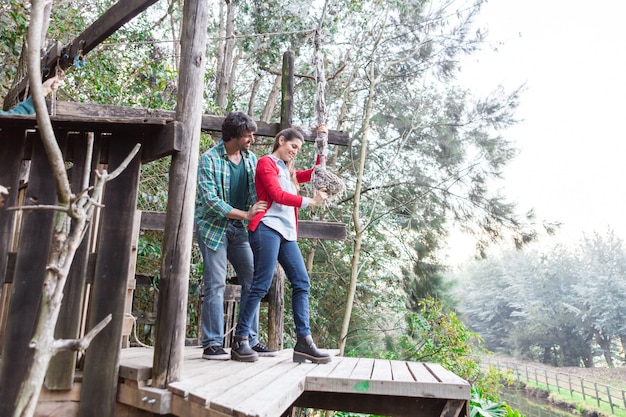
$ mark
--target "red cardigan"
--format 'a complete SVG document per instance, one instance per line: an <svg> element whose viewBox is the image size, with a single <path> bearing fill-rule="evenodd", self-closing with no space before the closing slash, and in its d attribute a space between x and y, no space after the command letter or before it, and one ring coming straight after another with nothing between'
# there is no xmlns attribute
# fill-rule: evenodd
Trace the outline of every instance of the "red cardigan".
<svg viewBox="0 0 626 417"><path fill-rule="evenodd" d="M255 231L263 217L269 209L273 202L294 207L296 222L296 231L298 220L298 210L302 205L303 197L299 195L287 192L282 189L278 180L279 169L274 159L271 156L267 155L260 158L257 163L255 178L255 182L257 197L257 201L265 201L268 203L266 211L257 213L250 221L248 226L250 230ZM299 183L310 182L313 172L313 168L306 170L296 171L296 178ZM319 155L315 164L318 164L320 160Z"/></svg>

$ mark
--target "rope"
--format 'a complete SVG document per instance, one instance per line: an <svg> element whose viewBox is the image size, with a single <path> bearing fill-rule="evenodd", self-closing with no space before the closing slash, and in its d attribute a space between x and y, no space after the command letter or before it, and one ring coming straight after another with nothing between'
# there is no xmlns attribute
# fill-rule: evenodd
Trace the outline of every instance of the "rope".
<svg viewBox="0 0 626 417"><path fill-rule="evenodd" d="M125 316L128 317L132 318L133 322L133 332L132 332L136 343L141 346L145 348L149 348L151 349L155 347L143 343L140 341L137 335L137 318L131 314L129 313L125 313Z"/></svg>
<svg viewBox="0 0 626 417"><path fill-rule="evenodd" d="M320 132L318 128L316 139L315 140L320 158L320 164L315 166L313 172L312 183L315 190L325 189L328 195L328 199L323 203L327 205L345 193L345 185L342 179L326 169L326 163L328 152L328 136L326 132ZM317 126L325 125L327 115L324 94L326 84L324 68L324 61L321 49L322 41L321 29L329 0L326 0L324 6L315 34L314 41L315 48L314 61L314 66L316 69L316 83L315 106L317 118Z"/></svg>

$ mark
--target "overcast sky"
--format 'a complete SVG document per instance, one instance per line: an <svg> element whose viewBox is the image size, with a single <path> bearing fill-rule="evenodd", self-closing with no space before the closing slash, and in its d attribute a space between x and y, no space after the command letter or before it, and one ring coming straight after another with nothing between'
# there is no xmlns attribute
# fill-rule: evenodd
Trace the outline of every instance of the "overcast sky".
<svg viewBox="0 0 626 417"><path fill-rule="evenodd" d="M511 90L525 82L528 86L517 114L523 121L517 126L505 132L504 136L515 143L521 152L507 169L502 191L524 211L534 207L538 218L564 222L562 235L567 239L597 230L603 233L610 227L626 240L626 189L624 169L626 154L626 137L622 123L626 107L626 41L624 21L626 2L615 0L597 0L593 2L577 0L491 0L484 5L477 24L489 32L484 50L468 59L463 65L462 82L480 94L486 94L500 83Z"/></svg>

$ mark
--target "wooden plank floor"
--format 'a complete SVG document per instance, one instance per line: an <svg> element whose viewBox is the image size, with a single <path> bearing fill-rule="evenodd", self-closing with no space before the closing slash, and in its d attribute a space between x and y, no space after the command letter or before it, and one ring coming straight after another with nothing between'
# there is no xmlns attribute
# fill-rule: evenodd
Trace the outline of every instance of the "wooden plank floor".
<svg viewBox="0 0 626 417"><path fill-rule="evenodd" d="M149 388L153 354L152 349L140 348L122 349L120 364L121 383L117 401L162 415L168 413L182 417L215 417L226 416L249 417L280 417L293 405L357 412L385 413L395 416L458 416L467 411L470 389L467 382L436 364L334 356L330 364L296 363L292 361L293 349L282 350L275 358L259 358L258 362L248 363L233 361L211 361L202 359L202 349L198 347L186 348L180 381L170 384L167 391Z"/></svg>

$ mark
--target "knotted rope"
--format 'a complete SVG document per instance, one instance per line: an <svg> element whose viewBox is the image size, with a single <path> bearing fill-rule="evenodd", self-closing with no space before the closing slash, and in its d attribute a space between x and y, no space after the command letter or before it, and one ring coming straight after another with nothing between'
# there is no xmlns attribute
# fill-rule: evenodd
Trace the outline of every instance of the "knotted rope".
<svg viewBox="0 0 626 417"><path fill-rule="evenodd" d="M342 179L326 169L326 161L328 153L328 136L326 132L320 132L319 128L317 131L316 142L320 159L320 164L315 166L313 172L312 183L315 190L325 189L328 195L328 199L324 201L327 204L333 201L345 193L345 185ZM324 69L324 61L321 49L322 40L321 29L325 14L328 0L324 4L323 11L316 30L314 42L315 48L314 61L313 63L316 69L316 85L315 104L318 126L325 125L326 121L326 108L324 96L325 87L326 83Z"/></svg>

